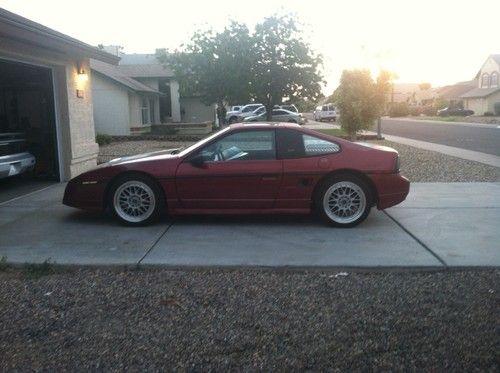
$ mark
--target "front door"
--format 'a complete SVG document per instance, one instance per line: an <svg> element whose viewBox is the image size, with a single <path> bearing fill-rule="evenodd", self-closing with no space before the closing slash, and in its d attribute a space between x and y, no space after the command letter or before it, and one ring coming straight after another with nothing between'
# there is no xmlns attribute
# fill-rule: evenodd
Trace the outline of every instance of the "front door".
<svg viewBox="0 0 500 373"><path fill-rule="evenodd" d="M188 157L179 165L176 176L177 193L184 208L199 209L267 209L273 207L282 180L283 166L281 160L277 160L276 153L275 130L257 130L253 129L240 131L228 135L209 144ZM196 158L199 162L191 162Z"/></svg>

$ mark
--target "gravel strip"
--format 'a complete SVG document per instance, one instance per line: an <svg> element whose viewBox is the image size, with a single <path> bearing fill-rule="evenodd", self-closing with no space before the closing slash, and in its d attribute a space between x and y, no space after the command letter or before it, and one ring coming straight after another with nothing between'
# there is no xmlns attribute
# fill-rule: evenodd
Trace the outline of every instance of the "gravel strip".
<svg viewBox="0 0 500 373"><path fill-rule="evenodd" d="M413 182L496 182L500 181L500 168L458 158L393 142L376 140L368 142L389 146L399 151L401 159L401 172ZM127 141L125 142L117 142L100 147L98 163L102 163L118 157L192 145L192 142L145 141Z"/></svg>
<svg viewBox="0 0 500 373"><path fill-rule="evenodd" d="M99 149L98 164L103 163L115 158L120 157L139 154L168 149L172 149L191 145L193 142L180 141L176 142L152 140L143 140L139 141L132 141L114 142L110 144L101 146Z"/></svg>
<svg viewBox="0 0 500 373"><path fill-rule="evenodd" d="M348 272L345 276L336 271L205 270L184 271L146 269L133 271L74 269L68 272L33 279L16 270L0 273L0 370L80 371L85 370L188 370L192 371L225 370L317 370L359 371L363 370L432 371L498 371L498 340L499 270L430 272Z"/></svg>
<svg viewBox="0 0 500 373"><path fill-rule="evenodd" d="M401 173L413 182L496 182L500 181L500 168L443 154L385 140L380 141L369 141L369 142L394 148L399 151L401 162Z"/></svg>

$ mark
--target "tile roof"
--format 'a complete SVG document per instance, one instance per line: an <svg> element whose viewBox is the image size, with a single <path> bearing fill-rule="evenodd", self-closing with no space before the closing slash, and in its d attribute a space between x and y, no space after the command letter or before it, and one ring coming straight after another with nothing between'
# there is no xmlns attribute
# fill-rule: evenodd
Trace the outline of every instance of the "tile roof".
<svg viewBox="0 0 500 373"><path fill-rule="evenodd" d="M474 79L470 81L462 82L456 84L443 87L438 90L438 95L446 99L455 99L477 87L478 81Z"/></svg>
<svg viewBox="0 0 500 373"><path fill-rule="evenodd" d="M125 54L121 56L119 68L127 75L135 78L158 77L173 77L174 73L170 68L166 67L159 62L155 54Z"/></svg>
<svg viewBox="0 0 500 373"><path fill-rule="evenodd" d="M124 74L130 77L136 78L159 77L172 77L174 76L173 72L169 69L160 64L150 64L124 65L120 64L118 67Z"/></svg>
<svg viewBox="0 0 500 373"><path fill-rule="evenodd" d="M136 92L150 93L157 94L161 94L160 92L128 76L123 72L119 68L119 66L115 66L95 60L90 60L91 69L115 81Z"/></svg>
<svg viewBox="0 0 500 373"><path fill-rule="evenodd" d="M464 98L485 97L497 92L498 91L500 91L500 87L496 87L492 88L476 88L471 90L460 96L462 98Z"/></svg>

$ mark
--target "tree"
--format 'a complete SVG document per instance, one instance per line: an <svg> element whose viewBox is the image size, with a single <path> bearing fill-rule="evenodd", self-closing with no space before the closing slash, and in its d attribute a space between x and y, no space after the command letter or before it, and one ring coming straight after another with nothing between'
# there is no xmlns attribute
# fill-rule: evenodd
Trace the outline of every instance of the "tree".
<svg viewBox="0 0 500 373"><path fill-rule="evenodd" d="M172 68L179 83L181 95L198 95L206 105L217 103L219 109L223 108L225 103L238 104L250 101L250 76L253 57L252 51L253 41L249 31L245 25L233 21L222 32L217 33L212 30L200 31L195 32L189 43L173 53L169 53L165 50L157 50L157 56L160 61ZM218 110L219 123L223 123L223 110Z"/></svg>
<svg viewBox="0 0 500 373"><path fill-rule="evenodd" d="M306 97L311 101L315 101L321 93L322 77L319 72L319 67L322 63L322 56L314 54L309 45L302 39L297 20L291 15L274 15L257 24L253 35L254 45L253 51L255 58L252 68L251 91L256 100L266 106L268 120L272 120L272 110L274 105L282 103L285 98L292 102Z"/></svg>
<svg viewBox="0 0 500 373"><path fill-rule="evenodd" d="M392 74L386 71L381 71L375 83L368 70L344 70L342 74L340 84L335 93L336 100L336 104L340 112L339 121L343 130L348 133L351 139L355 141L357 132L371 128L375 120L381 116L384 111L387 100L387 95L391 86L390 80Z"/></svg>

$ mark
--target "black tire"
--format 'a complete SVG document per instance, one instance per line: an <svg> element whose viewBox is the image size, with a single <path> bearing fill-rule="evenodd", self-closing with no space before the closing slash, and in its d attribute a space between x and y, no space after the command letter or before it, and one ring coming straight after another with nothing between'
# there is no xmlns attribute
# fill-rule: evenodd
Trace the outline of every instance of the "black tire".
<svg viewBox="0 0 500 373"><path fill-rule="evenodd" d="M291 119L287 122L292 123L296 123L298 122L293 119Z"/></svg>
<svg viewBox="0 0 500 373"><path fill-rule="evenodd" d="M315 212L319 218L327 224L335 227L350 228L356 226L365 220L369 214L373 203L373 197L370 189L362 179L354 175L348 174L339 174L326 179L320 184L315 192L314 199L314 204ZM343 193L353 193L348 196ZM342 217L343 212L346 216ZM346 212L347 208L350 211ZM353 210L351 213L351 206ZM359 204L358 208L355 207Z"/></svg>
<svg viewBox="0 0 500 373"><path fill-rule="evenodd" d="M108 209L114 218L118 220L121 224L129 226L144 226L156 221L164 210L165 200L163 192L157 182L153 179L145 175L137 174L129 174L121 177L114 181L109 190L107 203Z"/></svg>
<svg viewBox="0 0 500 373"><path fill-rule="evenodd" d="M230 116L228 123L231 124L235 123L237 121L237 117L233 116L231 118Z"/></svg>

